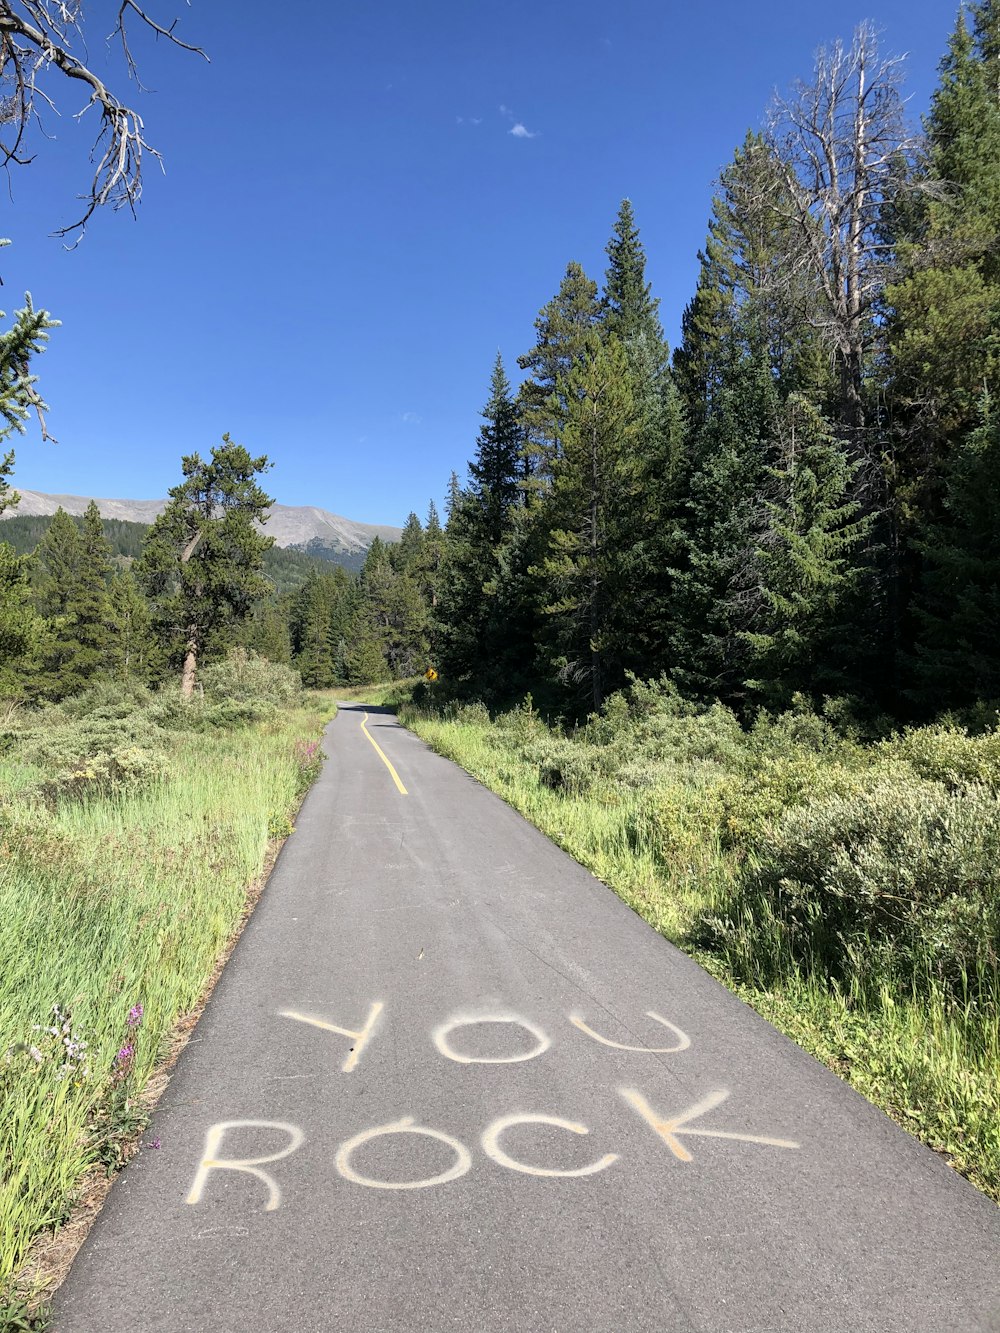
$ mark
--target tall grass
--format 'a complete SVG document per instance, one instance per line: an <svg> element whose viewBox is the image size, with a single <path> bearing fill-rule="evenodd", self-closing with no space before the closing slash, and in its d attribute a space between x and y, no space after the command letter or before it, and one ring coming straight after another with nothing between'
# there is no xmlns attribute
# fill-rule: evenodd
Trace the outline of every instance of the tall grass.
<svg viewBox="0 0 1000 1333"><path fill-rule="evenodd" d="M173 731L158 735L158 763L139 787L89 793L84 779L62 778L61 796L25 783L16 743L0 767L0 1061L0 1294L8 1288L33 1236L65 1218L83 1174L96 1162L118 1163L122 1142L138 1125L137 1098L179 1017L195 1006L246 905L248 890L264 871L272 834L283 831L316 767L310 743L332 710L318 703L271 713L267 719L239 730Z"/></svg>
<svg viewBox="0 0 1000 1333"><path fill-rule="evenodd" d="M694 710L660 687L638 685L572 733L545 724L529 705L494 719L481 705L401 708L400 718L432 746L490 787L603 880L662 934L691 954L786 1033L818 1056L1000 1202L1000 972L997 965L1000 875L992 850L1000 833L1000 732L972 738L957 728L924 729L872 745L844 739L823 719L804 711L762 720L747 734L726 709Z"/></svg>

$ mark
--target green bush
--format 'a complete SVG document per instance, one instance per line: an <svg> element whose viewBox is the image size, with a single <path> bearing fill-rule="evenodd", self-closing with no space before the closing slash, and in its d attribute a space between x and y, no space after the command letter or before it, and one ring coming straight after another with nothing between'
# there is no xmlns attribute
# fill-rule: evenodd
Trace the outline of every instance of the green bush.
<svg viewBox="0 0 1000 1333"><path fill-rule="evenodd" d="M996 791L1000 790L1000 727L996 726L979 735L972 736L963 728L954 726L912 728L882 745L882 750L903 759L923 778L943 782L950 788L957 789L973 784L987 786Z"/></svg>
<svg viewBox="0 0 1000 1333"><path fill-rule="evenodd" d="M273 662L242 649L234 649L225 660L206 666L200 676L201 691L207 704L237 703L246 704L262 704L278 707L294 706L301 700L302 686L300 675L287 665Z"/></svg>
<svg viewBox="0 0 1000 1333"><path fill-rule="evenodd" d="M723 934L748 933L774 957L781 953L846 983L863 981L865 976L912 986L934 977L959 995L991 990L996 986L1000 935L1000 801L991 790L974 786L957 795L938 782L882 779L853 794L833 795L790 810L774 826L744 870ZM755 942L743 940L736 951L752 950Z"/></svg>
<svg viewBox="0 0 1000 1333"><path fill-rule="evenodd" d="M165 757L158 752L140 747L127 747L108 752L97 752L60 771L42 783L40 789L43 798L51 804L61 799L78 799L94 796L105 796L126 792L133 793L150 785L161 777L166 767Z"/></svg>
<svg viewBox="0 0 1000 1333"><path fill-rule="evenodd" d="M906 764L887 756L876 766L861 755L855 763L845 762L846 756L831 758L810 748L800 749L789 747L784 754L767 753L743 772L731 774L722 791L721 831L724 846L742 853L770 839L770 827L789 810L832 797L849 797L864 791L876 780L894 777L902 782L912 776Z"/></svg>
<svg viewBox="0 0 1000 1333"><path fill-rule="evenodd" d="M522 757L536 769L540 784L552 790L578 795L588 792L601 775L600 752L595 748L555 733L545 733L525 739L518 748Z"/></svg>

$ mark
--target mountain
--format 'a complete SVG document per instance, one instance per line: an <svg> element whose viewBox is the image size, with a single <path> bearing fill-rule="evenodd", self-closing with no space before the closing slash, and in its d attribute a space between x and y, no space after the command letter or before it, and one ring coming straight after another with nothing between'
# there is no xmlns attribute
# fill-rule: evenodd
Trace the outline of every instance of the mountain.
<svg viewBox="0 0 1000 1333"><path fill-rule="evenodd" d="M321 557L325 552L362 558L376 536L387 542L399 541L401 528L384 525L365 524L310 506L290 506L274 504L269 512L264 531L275 538L276 547L300 549ZM82 515L90 502L90 497L45 494L17 488L22 500L16 509L8 509L0 518L6 518L53 515L60 506L69 514ZM166 506L167 500L124 500L95 498L103 518L150 525Z"/></svg>

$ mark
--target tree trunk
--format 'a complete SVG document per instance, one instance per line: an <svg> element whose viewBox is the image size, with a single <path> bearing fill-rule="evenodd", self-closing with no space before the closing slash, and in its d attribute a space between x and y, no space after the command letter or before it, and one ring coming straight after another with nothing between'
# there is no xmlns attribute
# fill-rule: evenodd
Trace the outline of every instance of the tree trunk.
<svg viewBox="0 0 1000 1333"><path fill-rule="evenodd" d="M183 698L190 698L193 694L196 678L197 657L198 647L196 631L192 628L187 642L183 662L181 684L181 690Z"/></svg>
<svg viewBox="0 0 1000 1333"><path fill-rule="evenodd" d="M601 574L599 563L601 548L599 526L600 522L599 499L600 469L598 433L599 427L596 406L591 435L591 482L590 515L591 575L590 602L590 635L592 703L596 712L603 704L602 660L598 644L601 631L599 601L601 590Z"/></svg>

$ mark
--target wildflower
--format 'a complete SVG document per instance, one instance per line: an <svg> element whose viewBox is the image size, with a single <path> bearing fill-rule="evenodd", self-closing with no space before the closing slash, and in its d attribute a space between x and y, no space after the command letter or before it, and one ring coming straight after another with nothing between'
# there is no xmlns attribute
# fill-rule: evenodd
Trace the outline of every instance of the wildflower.
<svg viewBox="0 0 1000 1333"><path fill-rule="evenodd" d="M144 1009L142 1003L138 1003L130 1009L128 1016L127 1023L128 1028L134 1028L140 1024L144 1013Z"/></svg>
<svg viewBox="0 0 1000 1333"><path fill-rule="evenodd" d="M117 1053L115 1057L115 1063L122 1065L131 1060L134 1053L134 1047L130 1044L122 1047Z"/></svg>
<svg viewBox="0 0 1000 1333"><path fill-rule="evenodd" d="M28 1047L28 1055L37 1063L42 1063L44 1057L41 1051L34 1045Z"/></svg>

